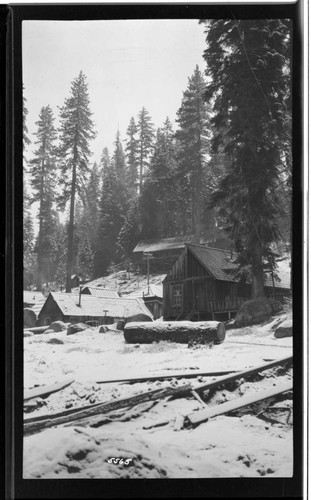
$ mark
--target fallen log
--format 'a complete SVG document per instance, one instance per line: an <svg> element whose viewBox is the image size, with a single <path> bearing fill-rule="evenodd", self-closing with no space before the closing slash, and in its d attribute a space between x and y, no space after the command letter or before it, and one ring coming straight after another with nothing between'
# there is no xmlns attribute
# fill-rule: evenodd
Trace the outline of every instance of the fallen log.
<svg viewBox="0 0 311 500"><path fill-rule="evenodd" d="M224 341L226 334L225 327L223 323L215 321L198 322L186 321L179 321L171 322L160 322L146 323L138 322L126 324L124 330L124 337L127 343L149 343L161 341L167 341L181 343L188 343L191 341L202 344L211 342L220 343Z"/></svg>
<svg viewBox="0 0 311 500"><path fill-rule="evenodd" d="M190 424L194 426L207 421L211 418L220 415L231 412L258 402L271 398L275 397L281 394L292 390L293 386L292 382L288 382L276 388L271 389L263 391L259 393L255 393L248 395L243 396L232 401L227 402L222 404L216 405L212 408L201 410L187 415L186 419Z"/></svg>
<svg viewBox="0 0 311 500"><path fill-rule="evenodd" d="M24 328L24 332L32 332L36 334L40 334L45 332L45 331L49 329L49 326L42 326L40 327L36 327Z"/></svg>
<svg viewBox="0 0 311 500"><path fill-rule="evenodd" d="M74 379L68 379L61 382L57 382L53 384L49 385L42 386L36 387L29 389L25 389L24 392L24 401L32 399L37 397L46 396L52 393L59 391L68 386L74 382Z"/></svg>
<svg viewBox="0 0 311 500"><path fill-rule="evenodd" d="M110 412L106 414L91 417L91 419L82 419L75 423L77 424L82 425L88 425L96 428L111 422L126 422L133 419L140 417L143 413L151 409L158 401L148 401L138 404L131 408L122 409L115 412ZM65 424L66 427L72 424Z"/></svg>
<svg viewBox="0 0 311 500"><path fill-rule="evenodd" d="M218 378L217 380L202 384L192 388L197 392L208 390L213 388L217 386L232 382L239 379L248 377L269 369L292 361L292 355L287 357L281 358L268 363L262 364L252 368L230 375Z"/></svg>
<svg viewBox="0 0 311 500"><path fill-rule="evenodd" d="M190 384L183 385L185 386L174 388L170 387L142 393L128 398L124 398L113 401L101 403L88 408L81 407L70 414L57 417L50 415L44 419L30 420L24 419L24 431L25 435L41 431L45 428L51 427L57 425L64 424L68 422L76 423L80 421L102 413L107 413L122 408L131 407L143 402L149 401L153 401L164 398L168 396L175 397L180 397L190 393L192 389Z"/></svg>
<svg viewBox="0 0 311 500"><path fill-rule="evenodd" d="M166 375L139 377L120 379L105 380L96 382L97 384L120 383L128 383L130 384L150 381L157 380L170 380L176 378L176 379L185 378L195 378L199 376L206 376L210 377L226 375L232 373L236 373L236 371L232 370L230 371L204 372L193 372L189 373L189 372L181 374Z"/></svg>
<svg viewBox="0 0 311 500"><path fill-rule="evenodd" d="M237 341L229 340L225 343L241 344L246 345L254 345L258 346L283 348L292 349L292 347L293 346L289 345L271 344L251 342Z"/></svg>

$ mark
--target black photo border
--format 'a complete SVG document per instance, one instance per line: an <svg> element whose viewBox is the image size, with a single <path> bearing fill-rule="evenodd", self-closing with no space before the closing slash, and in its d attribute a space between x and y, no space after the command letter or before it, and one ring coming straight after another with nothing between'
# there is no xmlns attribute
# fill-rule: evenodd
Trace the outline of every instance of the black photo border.
<svg viewBox="0 0 311 500"><path fill-rule="evenodd" d="M5 347L6 403L5 421L7 498L14 498L170 498L297 498L302 497L303 475L307 473L303 469L303 394L305 381L303 375L303 354L304 344L303 333L303 292L302 288L303 240L303 160L302 83L303 76L301 6L301 1L296 3L234 4L173 3L127 4L45 4L10 5L6 12L7 20L6 53L6 243L5 315L6 319ZM22 199L23 195L22 136L22 22L28 20L85 20L118 19L184 19L232 18L234 14L235 19L285 18L293 21L293 197L293 315L294 327L293 348L294 372L294 473L292 478L228 478L141 480L63 479L52 480L44 479L22 479L23 458L23 270Z"/></svg>

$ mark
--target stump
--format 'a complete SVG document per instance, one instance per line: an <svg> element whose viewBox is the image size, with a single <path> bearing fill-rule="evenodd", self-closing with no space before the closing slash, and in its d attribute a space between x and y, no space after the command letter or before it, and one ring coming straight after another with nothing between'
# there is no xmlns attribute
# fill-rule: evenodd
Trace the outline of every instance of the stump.
<svg viewBox="0 0 311 500"><path fill-rule="evenodd" d="M290 318L288 319L287 319L278 326L274 334L275 337L277 338L292 337L293 335L293 328L292 319Z"/></svg>
<svg viewBox="0 0 311 500"><path fill-rule="evenodd" d="M30 308L24 308L24 328L28 328L35 327L36 323L36 313Z"/></svg>
<svg viewBox="0 0 311 500"><path fill-rule="evenodd" d="M200 322L182 321L176 322L143 323L137 322L125 325L124 332L124 337L127 343L149 343L161 341L167 341L181 343L189 343L189 341L193 341L199 344L203 344L213 342L217 344L223 342L226 334L224 324L216 321Z"/></svg>

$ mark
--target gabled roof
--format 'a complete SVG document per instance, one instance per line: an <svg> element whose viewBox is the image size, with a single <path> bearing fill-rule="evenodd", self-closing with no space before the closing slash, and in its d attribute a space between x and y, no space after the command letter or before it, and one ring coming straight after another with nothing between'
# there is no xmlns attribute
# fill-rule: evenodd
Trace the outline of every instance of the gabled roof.
<svg viewBox="0 0 311 500"><path fill-rule="evenodd" d="M84 286L82 290L82 294L86 293L83 291L87 290L91 293L89 294L96 297L109 298L119 298L119 294L118 294L117 290L110 289L101 287L95 287L87 286L88 285Z"/></svg>
<svg viewBox="0 0 311 500"><path fill-rule="evenodd" d="M192 234L186 235L167 238L155 239L141 240L136 246L133 251L133 253L144 252L154 252L170 250L174 250L183 249L187 243L194 242L196 237ZM200 236L200 245L204 245L211 244L216 241L220 239L222 240L227 238L225 234L222 230L216 229Z"/></svg>
<svg viewBox="0 0 311 500"><path fill-rule="evenodd" d="M144 303L142 299L136 298L109 298L95 297L91 295L81 294L81 306L78 305L80 297L75 294L51 292L46 300L53 298L62 312L66 316L80 316L103 317L106 315L115 318L127 318L139 314L143 314L152 318L152 315Z"/></svg>
<svg viewBox="0 0 311 500"><path fill-rule="evenodd" d="M238 267L235 261L237 257L237 253L224 250L192 244L185 245L209 273L217 280L231 282L237 282L239 281L236 275ZM278 262L275 273L279 276L279 280L274 279L274 284L275 288L279 288L290 289L290 274L289 261ZM267 273L265 277L265 286L273 286L271 275L271 273Z"/></svg>
<svg viewBox="0 0 311 500"><path fill-rule="evenodd" d="M143 287L136 290L128 294L127 293L127 297L154 297L163 298L163 289L162 285L149 284L149 294L148 291L148 286Z"/></svg>
<svg viewBox="0 0 311 500"><path fill-rule="evenodd" d="M231 252L225 250L191 244L186 244L187 247L191 252L199 261L203 266L216 280L229 281L236 282L237 280L234 276L234 271L237 271L237 266L234 262L236 255L234 252L231 259Z"/></svg>

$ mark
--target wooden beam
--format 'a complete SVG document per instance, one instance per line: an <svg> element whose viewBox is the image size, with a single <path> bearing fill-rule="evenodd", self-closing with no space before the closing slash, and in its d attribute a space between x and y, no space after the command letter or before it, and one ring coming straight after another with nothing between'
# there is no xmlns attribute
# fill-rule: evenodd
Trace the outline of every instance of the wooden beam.
<svg viewBox="0 0 311 500"><path fill-rule="evenodd" d="M154 401L165 398L168 396L179 397L189 394L192 389L191 384L186 384L181 387L173 388L172 387L150 391L133 396L129 398L124 398L109 402L105 402L100 404L94 405L86 409L82 407L79 408L74 412L68 415L59 416L47 415L45 419L32 420L30 421L24 420L24 431L25 435L35 433L47 428L67 423L76 423L100 414L106 413L126 407L131 407L143 402L150 401Z"/></svg>
<svg viewBox="0 0 311 500"><path fill-rule="evenodd" d="M216 405L212 408L207 409L198 411L191 414L187 415L187 420L193 425L197 425L204 422L208 421L210 418L230 412L270 398L272 398L289 391L292 390L293 386L292 382L286 382L278 387L260 392L250 394L222 404Z"/></svg>
<svg viewBox="0 0 311 500"><path fill-rule="evenodd" d="M241 378L245 378L249 376L274 367L292 361L292 356L288 356L268 363L262 364L257 366L234 374L235 375L230 375L218 378L217 380L206 383L193 388L197 392L206 390L211 389L217 386L230 382L232 382Z"/></svg>
<svg viewBox="0 0 311 500"><path fill-rule="evenodd" d="M170 375L164 375L141 377L131 378L117 379L97 381L96 383L100 384L115 383L128 383L130 384L143 382L157 380L170 380L176 378L176 379L185 378L194 378L200 376L206 376L210 377L228 375L226 374L236 373L236 371L232 370L230 371L226 371L204 372L192 372L182 373Z"/></svg>
<svg viewBox="0 0 311 500"><path fill-rule="evenodd" d="M74 379L68 379L61 382L57 382L53 384L49 385L42 386L31 388L33 389L25 389L24 392L24 401L32 399L37 397L46 396L52 393L59 391L68 386L74 382Z"/></svg>

